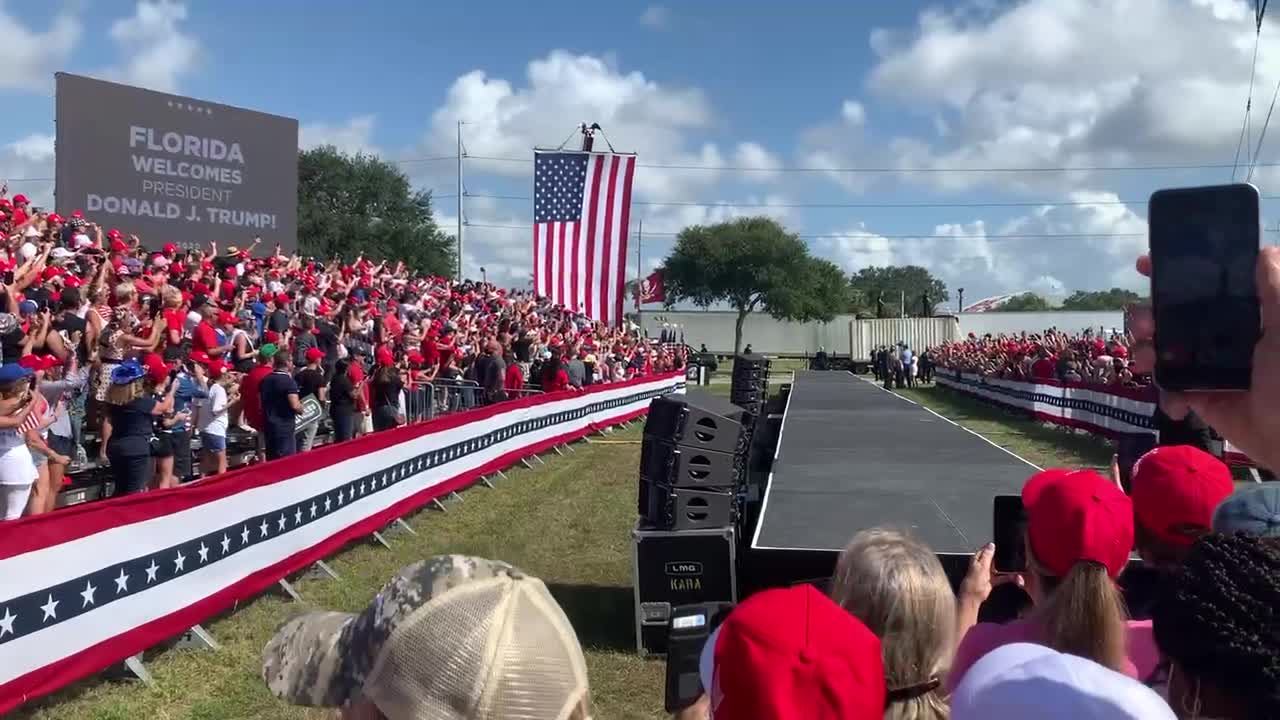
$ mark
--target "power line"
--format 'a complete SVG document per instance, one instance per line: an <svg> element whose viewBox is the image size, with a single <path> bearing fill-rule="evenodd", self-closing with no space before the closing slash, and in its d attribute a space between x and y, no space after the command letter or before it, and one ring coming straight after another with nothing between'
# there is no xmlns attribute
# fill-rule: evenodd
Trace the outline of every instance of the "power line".
<svg viewBox="0 0 1280 720"><path fill-rule="evenodd" d="M833 167L797 166L770 168L739 166L637 163L637 167L682 170L751 172L891 174L934 173L1030 173L1126 171L1130 172L1222 169L1231 168L1231 164L1181 164L1159 165L1024 167L913 168L871 167ZM533 158L521 158L469 155L465 159L470 160L532 164ZM1262 167L1280 166L1280 163L1256 164Z"/></svg>
<svg viewBox="0 0 1280 720"><path fill-rule="evenodd" d="M1232 172L1232 180L1234 181L1239 161L1240 151L1250 127L1252 95L1256 73L1258 51L1260 42L1261 20L1262 16L1260 11L1257 16L1257 23L1255 37L1255 44L1247 93L1245 113L1233 163Z"/></svg>
<svg viewBox="0 0 1280 720"><path fill-rule="evenodd" d="M990 235L905 234L887 235L871 233L823 233L819 234L801 234L797 236L804 239L875 239L879 238L908 240L913 239L951 239L955 240L976 239L1003 239L1102 238L1145 237L1146 233L1020 233ZM531 231L531 225L513 225L468 223L469 227ZM653 231L645 229L644 236L653 236L676 237L679 233L667 231Z"/></svg>
<svg viewBox="0 0 1280 720"><path fill-rule="evenodd" d="M866 203L782 203L746 201L742 202L724 201L632 201L632 205L646 206L760 208L853 209L954 208L1042 207L1047 206L1077 207L1082 206L1110 206L1144 204L1147 199L1137 200L1090 201L1034 201L984 202L940 202ZM509 201L532 201L529 196L466 193L466 197L473 198ZM1280 195L1268 195L1261 198L1267 200L1280 199Z"/></svg>

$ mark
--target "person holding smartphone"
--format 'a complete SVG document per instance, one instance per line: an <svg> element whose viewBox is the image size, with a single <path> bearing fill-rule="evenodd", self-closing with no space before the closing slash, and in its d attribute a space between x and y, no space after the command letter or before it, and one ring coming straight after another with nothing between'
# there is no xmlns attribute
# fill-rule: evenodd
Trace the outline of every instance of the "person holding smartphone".
<svg viewBox="0 0 1280 720"><path fill-rule="evenodd" d="M1127 565L1134 542L1133 504L1117 483L1090 470L1048 469L1030 477L1021 492L1026 515L1026 571L1016 576L1033 600L1033 608L1023 617L1005 624L976 623L978 608L987 598L993 584L991 568L995 547L988 545L977 552L961 589L958 607L958 648L946 683L952 692L972 664L992 649L1011 643L1031 642L1085 658L1142 681L1155 671L1158 659L1151 636L1150 623L1130 621L1116 579ZM995 582L1009 582L1008 575Z"/></svg>

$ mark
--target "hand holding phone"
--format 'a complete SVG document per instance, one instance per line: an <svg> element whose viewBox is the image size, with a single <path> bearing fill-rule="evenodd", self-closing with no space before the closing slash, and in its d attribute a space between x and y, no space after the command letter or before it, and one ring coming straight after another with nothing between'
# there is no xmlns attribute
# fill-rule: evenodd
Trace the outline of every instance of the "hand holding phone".
<svg viewBox="0 0 1280 720"><path fill-rule="evenodd" d="M1241 391L1250 389L1254 350L1260 336L1261 316L1255 278L1261 238L1261 226L1258 189L1247 184L1159 190L1151 196L1148 215L1155 356L1154 379L1166 391Z"/></svg>
<svg viewBox="0 0 1280 720"><path fill-rule="evenodd" d="M1027 568L1027 559L1025 543L1026 517L1021 495L998 495L993 498L993 530L992 535L995 546L992 568L997 573L1003 574L1024 572Z"/></svg>

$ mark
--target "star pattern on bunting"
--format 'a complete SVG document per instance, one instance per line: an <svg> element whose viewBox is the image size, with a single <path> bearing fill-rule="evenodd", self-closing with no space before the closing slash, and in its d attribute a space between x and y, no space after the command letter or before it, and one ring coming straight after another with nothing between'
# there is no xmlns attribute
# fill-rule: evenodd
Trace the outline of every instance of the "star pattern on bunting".
<svg viewBox="0 0 1280 720"><path fill-rule="evenodd" d="M218 566L259 545L274 547L291 554L315 541L311 539L295 547L290 545L295 530L335 517L337 524L324 525L326 532L337 532L354 521L465 472L473 471L477 461L483 463L514 448L510 446L491 456L471 457L475 454L549 427L643 402L680 387L679 383L661 390L653 389L615 397L578 398L562 403L569 406L541 417L520 419L513 416L507 424L478 437L467 438L392 463L328 487L317 488L310 497L296 497L281 506L261 508L261 512L191 536L168 547L152 547L136 557L103 565L94 571L14 597L7 594L5 584L0 582L0 645L95 611L115 602ZM542 438L524 439L522 447L535 443Z"/></svg>

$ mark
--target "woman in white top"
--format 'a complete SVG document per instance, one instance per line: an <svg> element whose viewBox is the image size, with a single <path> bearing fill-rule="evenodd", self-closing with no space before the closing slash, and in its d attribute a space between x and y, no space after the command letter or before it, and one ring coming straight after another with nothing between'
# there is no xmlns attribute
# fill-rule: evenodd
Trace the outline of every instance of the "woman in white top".
<svg viewBox="0 0 1280 720"><path fill-rule="evenodd" d="M14 364L0 366L0 519L11 520L20 517L26 508L32 487L38 476L37 470L20 427L25 423L32 408L32 395L29 382L31 371Z"/></svg>
<svg viewBox="0 0 1280 720"><path fill-rule="evenodd" d="M222 362L213 360L207 370L207 398L196 401L197 429L200 434L201 446L200 468L202 477L225 473L227 468L226 445L226 434L228 426L228 408L236 391L235 379ZM204 385L206 370L198 364L192 364L197 382Z"/></svg>

